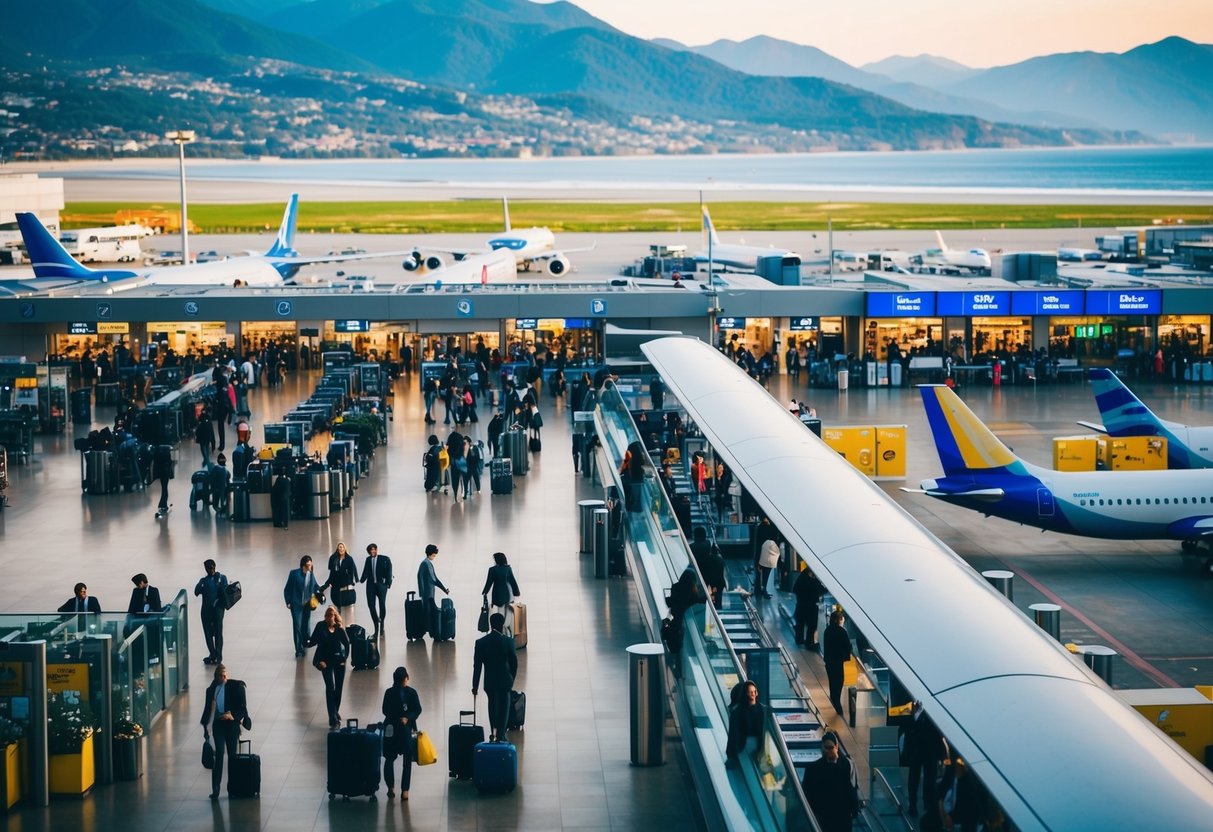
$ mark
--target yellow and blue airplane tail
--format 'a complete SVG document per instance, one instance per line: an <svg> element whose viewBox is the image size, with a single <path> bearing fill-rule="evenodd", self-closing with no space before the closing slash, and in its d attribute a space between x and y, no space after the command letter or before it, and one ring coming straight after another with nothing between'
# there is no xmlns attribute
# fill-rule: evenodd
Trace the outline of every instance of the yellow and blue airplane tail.
<svg viewBox="0 0 1213 832"><path fill-rule="evenodd" d="M920 391L938 454L946 477L1007 474L1015 476L1032 476L1024 462L1011 451L964 403L951 388L943 385L921 385Z"/></svg>

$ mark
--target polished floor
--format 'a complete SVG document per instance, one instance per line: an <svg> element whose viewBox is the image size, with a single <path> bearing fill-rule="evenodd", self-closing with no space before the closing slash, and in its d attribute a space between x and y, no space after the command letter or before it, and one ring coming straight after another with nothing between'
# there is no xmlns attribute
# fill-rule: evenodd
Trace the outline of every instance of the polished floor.
<svg viewBox="0 0 1213 832"><path fill-rule="evenodd" d="M466 503L422 491L420 461L426 437L419 393L401 380L389 445L377 451L372 475L361 482L352 506L324 521L293 521L285 532L265 523L234 524L188 508L189 472L197 466L195 445L183 441L168 519L153 518L158 491L82 497L78 454L72 450L71 435L40 439L33 465L11 468L10 504L0 515L7 583L0 612L54 610L82 580L106 610L125 610L134 573L144 571L167 599L183 586L191 591L208 557L244 588L244 600L227 615L225 658L232 677L247 681L254 730L247 735L262 758L263 784L260 800L209 800L210 774L199 765L202 696L210 678L196 609L191 611L191 690L152 730L147 775L137 782L98 787L83 801L54 801L50 808L27 808L5 818L9 830L331 830L384 829L443 830L609 830L701 828L680 743L669 729L665 766L640 768L630 766L627 645L646 640L630 580L595 580L588 557L578 556L576 501L602 493L572 471L568 422L562 406L545 397L544 449L510 497L491 497L486 476L482 493ZM308 660L295 660L282 590L288 572L306 552L323 565L339 540L361 557L368 542L393 559L397 578L388 598L389 617L381 667L348 675L342 716L377 722L382 694L396 665L406 665L424 708L418 724L436 740L439 764L414 770L410 801L329 801L325 787L327 722L321 677ZM527 725L514 736L520 756L520 786L513 794L480 798L471 783L448 780L445 731L471 703L472 658L481 590L494 551L507 552L528 606L529 646L521 652L517 686L528 694ZM440 546L437 574L450 588L460 614L454 643L406 643L402 608L427 542ZM302 375L276 390L260 389L253 393L254 434L310 392L316 378ZM371 623L360 594L356 621ZM112 419L113 409L100 409L95 426ZM483 695L479 697L479 721L487 721ZM472 434L483 437L487 419Z"/></svg>

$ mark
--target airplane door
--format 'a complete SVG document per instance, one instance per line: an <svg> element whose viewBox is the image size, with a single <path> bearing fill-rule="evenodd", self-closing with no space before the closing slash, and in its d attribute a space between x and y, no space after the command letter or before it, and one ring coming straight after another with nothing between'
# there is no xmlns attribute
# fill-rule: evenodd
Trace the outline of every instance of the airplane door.
<svg viewBox="0 0 1213 832"><path fill-rule="evenodd" d="M1054 498L1050 490L1046 488L1040 488L1037 490L1038 512L1038 516L1043 517L1053 517L1055 512L1055 505Z"/></svg>

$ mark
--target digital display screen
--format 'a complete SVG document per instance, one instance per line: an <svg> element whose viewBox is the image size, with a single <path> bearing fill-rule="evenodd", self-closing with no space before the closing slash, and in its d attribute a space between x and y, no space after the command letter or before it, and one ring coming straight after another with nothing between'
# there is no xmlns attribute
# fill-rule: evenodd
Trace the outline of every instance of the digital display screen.
<svg viewBox="0 0 1213 832"><path fill-rule="evenodd" d="M803 317L793 317L789 319L789 329L793 331L810 331L818 329L818 317L813 317L805 316Z"/></svg>
<svg viewBox="0 0 1213 832"><path fill-rule="evenodd" d="M952 292L938 292L935 314L943 316L967 316L1006 315L1011 313L1011 293L1007 291L995 291L982 290L978 291Z"/></svg>
<svg viewBox="0 0 1213 832"><path fill-rule="evenodd" d="M357 333L369 331L369 321L365 320L338 320L334 322L334 331L342 333Z"/></svg>
<svg viewBox="0 0 1213 832"><path fill-rule="evenodd" d="M95 322L88 322L79 321L75 322L70 322L68 326L68 333L72 335L88 335L97 334L97 326Z"/></svg>
<svg viewBox="0 0 1213 832"><path fill-rule="evenodd" d="M1162 290L1153 289L1120 289L1118 290L1087 290L1086 295L1086 315L1153 315L1161 313Z"/></svg>
<svg viewBox="0 0 1213 832"><path fill-rule="evenodd" d="M533 330L537 329L538 323L538 318L520 318L515 320L515 325L518 330Z"/></svg>
<svg viewBox="0 0 1213 832"><path fill-rule="evenodd" d="M740 317L719 317L717 320L717 326L721 329L746 329L746 318Z"/></svg>
<svg viewBox="0 0 1213 832"><path fill-rule="evenodd" d="M1085 292L1081 290L1049 290L1051 291L1012 292L1011 314L1032 316L1039 315L1084 315L1085 305Z"/></svg>
<svg viewBox="0 0 1213 832"><path fill-rule="evenodd" d="M901 291L888 293L868 293L865 298L866 316L873 317L930 316L936 315L936 292Z"/></svg>

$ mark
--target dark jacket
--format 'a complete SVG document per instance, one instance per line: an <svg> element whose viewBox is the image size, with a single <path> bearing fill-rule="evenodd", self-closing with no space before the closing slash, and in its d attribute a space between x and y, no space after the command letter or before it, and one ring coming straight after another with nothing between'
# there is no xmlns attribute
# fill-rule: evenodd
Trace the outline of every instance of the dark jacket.
<svg viewBox="0 0 1213 832"><path fill-rule="evenodd" d="M128 607L128 614L144 614L144 607L146 602L148 608L147 612L151 614L160 613L163 609L158 588L149 585L144 589L134 587Z"/></svg>
<svg viewBox="0 0 1213 832"><path fill-rule="evenodd" d="M852 654L850 638L845 628L837 624L830 624L826 629L824 635L824 641L823 658L826 665L840 666L850 659Z"/></svg>
<svg viewBox="0 0 1213 832"><path fill-rule="evenodd" d="M823 831L851 829L853 819L859 813L859 801L853 780L850 758L840 755L836 763L830 763L823 757L809 764L806 768L802 783L806 798Z"/></svg>
<svg viewBox="0 0 1213 832"><path fill-rule="evenodd" d="M747 702L733 707L729 714L728 737L726 747L726 755L731 756L737 755L744 747L749 736L761 737L763 733L766 711L765 706L758 702L751 706Z"/></svg>
<svg viewBox="0 0 1213 832"><path fill-rule="evenodd" d="M226 610L226 590L229 580L221 573L217 572L213 575L204 575L197 583L193 594L202 598L201 604L202 608L217 607Z"/></svg>
<svg viewBox="0 0 1213 832"><path fill-rule="evenodd" d="M385 753L403 753L407 750L409 734L417 729L417 719L423 711L416 690L410 686L401 687L394 684L383 693L382 709L385 724L393 725L393 737L384 737L383 744Z"/></svg>
<svg viewBox="0 0 1213 832"><path fill-rule="evenodd" d="M379 583L390 589L393 579L392 562L388 556L380 554L375 559L375 579ZM360 582L370 583L372 576L372 558L368 555L365 559Z"/></svg>
<svg viewBox="0 0 1213 832"><path fill-rule="evenodd" d="M514 640L495 630L476 640L474 654L474 667L472 687L474 691L479 688L482 668L484 672L484 690L508 690L512 687L518 666Z"/></svg>
<svg viewBox="0 0 1213 832"><path fill-rule="evenodd" d="M101 613L102 611L96 597L88 595L85 599L83 612L90 613ZM77 612L77 596L74 595L58 608L58 612Z"/></svg>
<svg viewBox="0 0 1213 832"><path fill-rule="evenodd" d="M157 445L154 451L152 467L152 476L153 480L168 480L174 478L174 463L172 457L172 446L168 445Z"/></svg>
<svg viewBox="0 0 1213 832"><path fill-rule="evenodd" d="M814 605L824 596L825 588L820 581L806 568L800 572L793 586L793 593L796 597L798 609L806 610Z"/></svg>
<svg viewBox="0 0 1213 832"><path fill-rule="evenodd" d="M418 569L418 595L419 599L433 601L435 594L435 587L449 594L447 587L437 578L436 571L431 560L426 556L421 562Z"/></svg>
<svg viewBox="0 0 1213 832"><path fill-rule="evenodd" d="M318 668L320 662L325 662L329 667L344 665L350 653L350 640L344 627L338 627L335 631L330 631L325 621L320 621L315 626L305 646L317 648L313 656L312 664Z"/></svg>
<svg viewBox="0 0 1213 832"><path fill-rule="evenodd" d="M290 571L287 582L284 587L284 602L289 606L296 606L304 603L320 590L314 575L314 571L304 572L300 567Z"/></svg>
<svg viewBox="0 0 1213 832"><path fill-rule="evenodd" d="M199 421L195 431L195 440L198 445L204 447L213 447L216 443L215 434L212 422L208 419Z"/></svg>
<svg viewBox="0 0 1213 832"><path fill-rule="evenodd" d="M491 589L490 603L494 606L503 606L509 603L514 596L520 595L520 591L511 567L507 565L493 565L488 571L482 595L488 595Z"/></svg>
<svg viewBox="0 0 1213 832"><path fill-rule="evenodd" d="M321 591L331 588L339 589L357 584L359 580L357 568L353 556L347 553L344 558L339 558L335 552L330 557L328 564L329 576L325 583L320 587Z"/></svg>
<svg viewBox="0 0 1213 832"><path fill-rule="evenodd" d="M247 729L251 729L252 723L247 711L247 695L245 682L238 680L228 679L225 686L225 710L231 714L236 725L240 725ZM205 692L204 707L199 723L208 729L218 715L213 713L217 682L212 682Z"/></svg>

